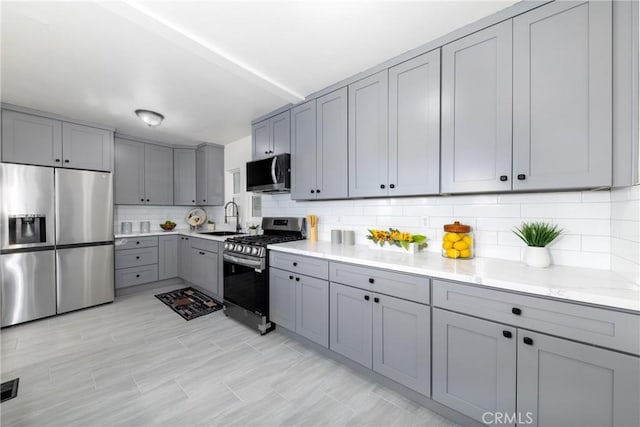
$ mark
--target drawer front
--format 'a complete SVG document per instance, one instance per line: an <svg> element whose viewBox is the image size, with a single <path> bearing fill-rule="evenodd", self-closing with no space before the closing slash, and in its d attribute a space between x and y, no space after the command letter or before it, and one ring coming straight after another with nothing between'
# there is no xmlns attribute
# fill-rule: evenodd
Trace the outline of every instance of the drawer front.
<svg viewBox="0 0 640 427"><path fill-rule="evenodd" d="M426 277L400 273L343 263L332 262L330 265L330 281L347 285L375 292L409 300L425 304L429 304L430 300L430 279Z"/></svg>
<svg viewBox="0 0 640 427"><path fill-rule="evenodd" d="M640 316L616 311L551 300L489 289L470 285L438 280L433 280L433 305L462 313L571 339L635 354L640 354Z"/></svg>
<svg viewBox="0 0 640 427"><path fill-rule="evenodd" d="M131 250L117 251L115 254L115 268L118 269L154 264L158 263L158 247L147 247L149 248L129 249Z"/></svg>
<svg viewBox="0 0 640 427"><path fill-rule="evenodd" d="M219 253L219 242L205 239L197 238L190 238L191 243L191 247L194 248L210 252Z"/></svg>
<svg viewBox="0 0 640 427"><path fill-rule="evenodd" d="M132 249L149 247L158 246L158 240L157 236L153 236L149 237L142 237L122 238L116 239L116 243L115 248L116 251Z"/></svg>
<svg viewBox="0 0 640 427"><path fill-rule="evenodd" d="M116 288L122 288L145 283L153 282L158 280L158 268L157 264L139 267L135 267L117 270L115 272L115 282Z"/></svg>
<svg viewBox="0 0 640 427"><path fill-rule="evenodd" d="M274 251L270 251L270 266L276 267L285 270L325 280L328 280L328 261L316 258L301 256Z"/></svg>

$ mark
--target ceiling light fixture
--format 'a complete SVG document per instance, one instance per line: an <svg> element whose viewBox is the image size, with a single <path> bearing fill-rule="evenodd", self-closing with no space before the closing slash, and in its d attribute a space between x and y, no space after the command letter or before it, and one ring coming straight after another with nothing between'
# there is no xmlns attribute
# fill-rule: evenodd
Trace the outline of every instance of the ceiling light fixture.
<svg viewBox="0 0 640 427"><path fill-rule="evenodd" d="M144 122L150 127L155 127L161 124L164 118L162 114L149 110L139 109L135 110L135 114Z"/></svg>

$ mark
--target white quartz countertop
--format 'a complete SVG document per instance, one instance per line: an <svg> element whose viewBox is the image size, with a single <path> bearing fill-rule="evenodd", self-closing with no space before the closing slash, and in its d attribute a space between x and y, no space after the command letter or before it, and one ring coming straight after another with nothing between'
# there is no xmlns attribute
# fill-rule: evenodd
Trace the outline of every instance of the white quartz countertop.
<svg viewBox="0 0 640 427"><path fill-rule="evenodd" d="M477 258L470 260L455 260L442 257L439 253L423 252L415 255L374 249L364 245L345 246L323 241L313 243L307 240L270 245L267 248L271 250L386 269L475 284L506 290L520 292L563 300L592 304L607 307L640 312L640 286L610 271L561 266L552 266L544 269L530 267L518 262L487 258Z"/></svg>
<svg viewBox="0 0 640 427"><path fill-rule="evenodd" d="M218 241L224 241L230 237L237 237L245 234L243 233L234 235L224 236L219 236L202 234L198 232L192 232L188 229L176 229L178 230L166 231L157 231L146 233L142 233L138 232L129 234L115 234L114 238L118 240L120 239L124 239L140 237L163 236L166 235L181 235L204 239ZM218 231L234 231L232 230L215 230Z"/></svg>

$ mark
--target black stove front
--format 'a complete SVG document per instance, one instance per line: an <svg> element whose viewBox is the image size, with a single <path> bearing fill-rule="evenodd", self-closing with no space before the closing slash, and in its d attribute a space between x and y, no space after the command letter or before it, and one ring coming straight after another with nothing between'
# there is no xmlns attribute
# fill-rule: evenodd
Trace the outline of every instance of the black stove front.
<svg viewBox="0 0 640 427"><path fill-rule="evenodd" d="M303 239L305 223L304 218L264 218L262 224L264 235L235 237L226 240L223 253L224 267L224 310L226 315L242 322L253 328L257 328L263 335L275 328L269 321L269 278L267 245Z"/></svg>

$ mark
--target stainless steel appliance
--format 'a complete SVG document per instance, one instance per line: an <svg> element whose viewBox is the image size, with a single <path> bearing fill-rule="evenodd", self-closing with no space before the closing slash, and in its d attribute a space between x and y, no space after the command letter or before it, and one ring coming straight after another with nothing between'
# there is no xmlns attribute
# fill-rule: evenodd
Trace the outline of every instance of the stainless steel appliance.
<svg viewBox="0 0 640 427"><path fill-rule="evenodd" d="M2 163L0 167L0 304L2 309L0 323L2 327L103 303L113 301L113 204L111 174L104 173Z"/></svg>
<svg viewBox="0 0 640 427"><path fill-rule="evenodd" d="M247 162L246 166L247 184L247 191L255 192L274 193L286 193L290 192L290 154L286 153L264 159Z"/></svg>
<svg viewBox="0 0 640 427"><path fill-rule="evenodd" d="M303 239L305 231L305 218L263 218L262 225L264 235L243 236L226 239L223 252L224 268L224 308L225 314L250 326L257 329L263 335L272 330L273 326L269 320L269 287L268 254L267 245Z"/></svg>

